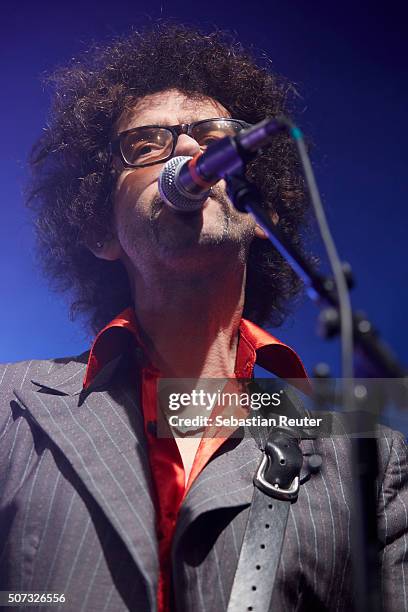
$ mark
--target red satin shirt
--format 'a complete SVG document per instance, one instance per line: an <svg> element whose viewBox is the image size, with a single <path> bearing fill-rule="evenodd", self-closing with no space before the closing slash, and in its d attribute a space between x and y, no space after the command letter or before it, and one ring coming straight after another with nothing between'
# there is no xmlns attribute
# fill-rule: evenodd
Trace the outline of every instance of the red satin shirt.
<svg viewBox="0 0 408 612"><path fill-rule="evenodd" d="M170 605L171 570L171 547L179 509L186 494L196 478L226 438L218 436L212 437L202 437L196 453L188 481L186 486L184 467L178 447L174 439L156 437L148 423L157 423L157 383L160 373L152 365L141 369L141 398L152 478L155 486L156 496L155 502L157 515L156 524L159 547L160 570L157 595L158 601L158 612L168 612ZM235 371L236 378L252 378L255 363L281 378L305 378L306 374L300 359L293 350L251 322L242 319L240 324ZM133 309L128 308L111 321L96 337L90 352L84 383L84 387L89 386L104 365L122 351L124 338L123 333L117 333L118 329L126 330L132 334L135 343L140 346L141 342Z"/></svg>

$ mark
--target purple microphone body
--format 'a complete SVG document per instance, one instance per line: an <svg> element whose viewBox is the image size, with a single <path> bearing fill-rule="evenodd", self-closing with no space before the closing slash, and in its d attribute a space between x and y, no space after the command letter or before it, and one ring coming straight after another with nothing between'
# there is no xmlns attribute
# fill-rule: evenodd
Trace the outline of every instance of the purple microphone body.
<svg viewBox="0 0 408 612"><path fill-rule="evenodd" d="M283 120L275 119L266 119L256 125L244 130L234 137L228 136L209 146L205 152L198 154L194 157L180 156L170 159L163 168L159 177L159 189L162 199L171 207L181 212L191 212L201 209L205 201L209 197L211 187L226 176L242 170L245 166L246 162L253 158L259 150L271 141L276 134L286 128L286 124Z"/></svg>

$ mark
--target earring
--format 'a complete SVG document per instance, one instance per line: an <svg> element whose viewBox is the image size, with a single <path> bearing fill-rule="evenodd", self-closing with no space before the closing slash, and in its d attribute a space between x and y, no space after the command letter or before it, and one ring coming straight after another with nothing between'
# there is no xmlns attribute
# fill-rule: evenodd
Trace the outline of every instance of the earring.
<svg viewBox="0 0 408 612"><path fill-rule="evenodd" d="M97 243L96 241L96 246L99 250L100 249L104 246L104 243L99 241Z"/></svg>

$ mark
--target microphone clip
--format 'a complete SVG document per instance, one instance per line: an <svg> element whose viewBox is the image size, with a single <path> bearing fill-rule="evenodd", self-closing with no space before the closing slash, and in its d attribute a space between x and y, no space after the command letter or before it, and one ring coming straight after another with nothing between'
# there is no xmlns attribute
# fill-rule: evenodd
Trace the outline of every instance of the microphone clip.
<svg viewBox="0 0 408 612"><path fill-rule="evenodd" d="M233 203L235 208L239 211L245 213L249 213L248 205L261 201L261 197L259 191L256 186L247 179L244 172L234 174L230 174L225 177L227 188L227 192L228 196Z"/></svg>

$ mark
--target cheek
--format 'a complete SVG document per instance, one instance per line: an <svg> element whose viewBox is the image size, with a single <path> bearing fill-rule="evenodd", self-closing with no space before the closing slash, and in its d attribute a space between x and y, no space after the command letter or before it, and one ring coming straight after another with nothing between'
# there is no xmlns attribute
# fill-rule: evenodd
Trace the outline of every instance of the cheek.
<svg viewBox="0 0 408 612"><path fill-rule="evenodd" d="M116 219L129 212L137 210L140 213L148 213L152 201L158 192L157 183L157 179L159 172L157 169L147 168L136 170L123 172L118 179L114 199L114 210Z"/></svg>

